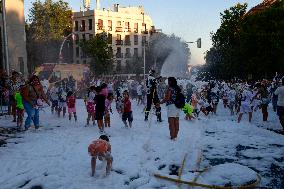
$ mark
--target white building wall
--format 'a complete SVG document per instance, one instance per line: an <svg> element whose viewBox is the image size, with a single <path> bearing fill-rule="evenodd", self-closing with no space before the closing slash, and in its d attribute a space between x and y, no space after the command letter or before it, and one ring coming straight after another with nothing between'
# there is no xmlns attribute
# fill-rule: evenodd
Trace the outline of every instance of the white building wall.
<svg viewBox="0 0 284 189"><path fill-rule="evenodd" d="M121 47L121 51L123 54L123 58L114 58L117 60L121 61L122 66L125 66L127 58L125 58L126 49L130 47L131 58L134 53L134 48L138 48L138 56L142 57L143 48L142 43L142 36L146 36L146 40L148 41L150 34L150 30L152 29L153 23L150 17L144 13L143 7L118 7L118 12L113 11L108 9L98 10L92 10L85 12L73 12L73 29L75 26L75 21L79 21L78 22L80 26L82 20L85 20L85 32L78 32L74 30L74 32L79 34L80 39L82 39L82 34L85 33L86 35L86 39L88 39L89 33L95 35L99 33L105 32L108 34L112 34L112 44L111 44L113 51L114 57L117 52L117 47ZM86 62L89 63L90 59L80 57L76 57L76 47L79 47L74 43L74 61L78 63L82 63ZM123 41L123 45L117 45L116 41L117 39L117 34L121 34L121 40ZM125 45L125 36L130 34L131 45ZM117 24L118 21L121 21L122 32L115 31L119 27ZM89 26L88 19L92 19L93 29L89 31ZM134 35L138 35L138 45L134 45ZM98 25L99 19L103 20L103 27L101 30ZM134 24L138 22L138 31L136 34L134 31ZM110 19L112 22L112 30L110 31L108 27L108 22ZM142 26L143 22L146 24L146 31L148 31L148 34L143 34L144 30L144 26ZM129 32L124 24L129 21L130 30ZM80 54L81 56L81 49Z"/></svg>

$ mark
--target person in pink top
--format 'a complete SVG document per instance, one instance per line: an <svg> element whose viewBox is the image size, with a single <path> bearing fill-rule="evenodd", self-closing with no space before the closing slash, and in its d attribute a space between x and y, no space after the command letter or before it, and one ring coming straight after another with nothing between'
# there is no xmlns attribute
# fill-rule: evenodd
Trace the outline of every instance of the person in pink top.
<svg viewBox="0 0 284 189"><path fill-rule="evenodd" d="M112 113L111 104L113 100L113 94L111 93L109 93L105 102L105 110L104 121L105 127L110 127L110 113Z"/></svg>

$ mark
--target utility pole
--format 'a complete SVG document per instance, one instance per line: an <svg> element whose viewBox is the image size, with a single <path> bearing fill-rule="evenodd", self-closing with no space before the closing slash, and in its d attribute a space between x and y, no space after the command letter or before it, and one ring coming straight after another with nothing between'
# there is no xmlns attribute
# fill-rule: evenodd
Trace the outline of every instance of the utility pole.
<svg viewBox="0 0 284 189"><path fill-rule="evenodd" d="M4 41L5 61L5 67L8 77L10 74L10 67L9 62L8 45L7 29L6 20L6 13L5 0L2 0L2 11L3 27L3 37Z"/></svg>

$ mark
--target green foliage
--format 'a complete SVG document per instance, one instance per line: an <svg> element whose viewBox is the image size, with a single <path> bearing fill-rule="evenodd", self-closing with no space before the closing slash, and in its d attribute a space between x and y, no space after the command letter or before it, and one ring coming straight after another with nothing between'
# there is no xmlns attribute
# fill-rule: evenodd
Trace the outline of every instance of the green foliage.
<svg viewBox="0 0 284 189"><path fill-rule="evenodd" d="M43 41L52 40L62 40L64 37L72 32L72 11L69 6L68 3L61 0L53 2L52 0L45 0L45 2L41 2L40 0L36 0L33 4L32 8L29 11L29 18L28 20L30 24L30 29L32 30L34 39Z"/></svg>
<svg viewBox="0 0 284 189"><path fill-rule="evenodd" d="M279 1L279 2L270 7L260 11L249 14L245 14L247 5L243 5L239 4L225 11L221 15L221 27L212 35L213 47L207 52L205 57L206 61L205 70L209 72L214 77L222 79L229 79L233 77L246 78L250 75L255 79L266 77L272 77L276 71L283 73L284 53L284 1Z"/></svg>
<svg viewBox="0 0 284 189"><path fill-rule="evenodd" d="M43 63L49 62L54 63L58 62L58 57L60 46L65 37L72 32L72 12L67 2L65 2L62 0L57 1L47 0L43 1L37 0L32 4L32 7L29 11L28 21L26 25L27 46L28 62L29 71L32 72L35 67ZM67 41L67 45L63 48L64 62L72 62L73 53L71 38Z"/></svg>
<svg viewBox="0 0 284 189"><path fill-rule="evenodd" d="M113 69L113 53L112 49L108 44L107 40L102 36L104 35L97 35L91 39L87 41L81 41L80 44L82 50L86 52L88 56L92 58L92 62L90 63L90 67L93 72L98 75L107 74L111 74Z"/></svg>

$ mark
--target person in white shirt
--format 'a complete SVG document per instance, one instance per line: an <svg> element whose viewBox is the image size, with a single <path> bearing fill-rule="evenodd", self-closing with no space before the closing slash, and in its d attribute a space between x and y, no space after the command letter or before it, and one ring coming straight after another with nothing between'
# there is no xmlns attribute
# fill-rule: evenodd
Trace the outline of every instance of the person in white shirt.
<svg viewBox="0 0 284 189"><path fill-rule="evenodd" d="M282 86L278 87L273 94L278 95L277 106L277 114L279 117L280 122L283 128L284 131L284 76L282 79Z"/></svg>
<svg viewBox="0 0 284 189"><path fill-rule="evenodd" d="M242 95L241 100L241 102L240 113L238 118L238 122L239 124L242 118L242 116L244 113L248 113L249 115L249 122L251 122L252 118L252 107L251 103L253 96L252 92L248 89L246 89L242 92L241 97Z"/></svg>
<svg viewBox="0 0 284 189"><path fill-rule="evenodd" d="M137 105L144 103L141 101L143 100L142 97L143 85L140 83L137 87L136 89L137 91L138 100Z"/></svg>

